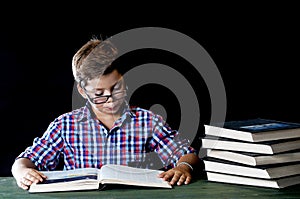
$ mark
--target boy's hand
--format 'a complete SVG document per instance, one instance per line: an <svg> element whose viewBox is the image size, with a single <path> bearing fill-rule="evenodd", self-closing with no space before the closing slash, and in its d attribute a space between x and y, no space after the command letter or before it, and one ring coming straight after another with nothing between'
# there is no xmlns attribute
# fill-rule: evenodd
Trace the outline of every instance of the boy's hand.
<svg viewBox="0 0 300 199"><path fill-rule="evenodd" d="M191 173L191 169L185 165L180 165L180 166L173 168L167 171L160 174L159 177L164 179L165 181L169 181L171 185L178 184L176 185L189 184L191 181L192 177Z"/></svg>
<svg viewBox="0 0 300 199"><path fill-rule="evenodd" d="M45 179L46 179L46 176L40 172L35 169L31 168L23 168L19 170L17 176L15 176L16 181L18 186L23 189L26 190L28 190L31 184L41 182Z"/></svg>

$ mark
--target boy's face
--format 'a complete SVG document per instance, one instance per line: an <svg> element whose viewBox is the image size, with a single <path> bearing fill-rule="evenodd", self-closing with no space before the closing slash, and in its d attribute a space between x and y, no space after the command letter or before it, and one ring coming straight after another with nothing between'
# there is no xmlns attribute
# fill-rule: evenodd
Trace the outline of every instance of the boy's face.
<svg viewBox="0 0 300 199"><path fill-rule="evenodd" d="M88 81L85 87L79 91L82 95L84 97L88 99L94 110L99 111L106 114L116 114L119 110L123 103L126 95L126 90L123 78L121 74L114 70L114 71L106 75Z"/></svg>

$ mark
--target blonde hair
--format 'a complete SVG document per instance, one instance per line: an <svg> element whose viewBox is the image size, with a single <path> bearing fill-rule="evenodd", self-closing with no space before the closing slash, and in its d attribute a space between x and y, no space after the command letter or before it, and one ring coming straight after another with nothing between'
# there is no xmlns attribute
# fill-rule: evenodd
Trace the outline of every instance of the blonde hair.
<svg viewBox="0 0 300 199"><path fill-rule="evenodd" d="M113 62L116 58L118 53L117 48L113 45L111 41L107 40L100 40L96 38L92 38L79 49L74 55L72 61L72 67L73 75L75 79L78 83L83 83L84 85L86 81L96 78L104 74L109 73L109 69Z"/></svg>

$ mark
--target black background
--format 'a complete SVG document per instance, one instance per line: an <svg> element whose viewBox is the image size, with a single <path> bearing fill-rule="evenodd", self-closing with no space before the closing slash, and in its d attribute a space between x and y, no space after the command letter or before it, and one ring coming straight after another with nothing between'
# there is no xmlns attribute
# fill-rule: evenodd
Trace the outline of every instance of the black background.
<svg viewBox="0 0 300 199"><path fill-rule="evenodd" d="M188 11L186 7L175 10L167 8L160 11L153 9L146 12L142 9L119 13L112 7L95 8L92 4L86 7L70 8L64 8L45 6L34 9L9 7L9 12L1 14L0 49L1 84L0 101L1 119L0 176L11 176L10 169L15 157L32 143L33 138L42 134L53 119L62 113L72 110L72 90L74 82L71 67L72 56L85 42L95 35L105 38L129 29L141 27L152 26L168 28L182 32L197 41L209 54L216 64L222 76L225 86L227 97L227 111L226 120L246 119L258 117L295 122L300 122L299 111L300 111L298 89L299 81L298 77L299 59L299 15L295 5L279 5L266 5L239 5L239 9L223 9L219 11L213 7L207 14L202 13L208 9L204 6L196 7L191 5ZM142 106L147 107L154 103L164 103L168 111L175 111L172 117L168 117L168 122L176 127L180 111L177 100L168 102L167 97L172 97L172 93L165 88L145 87L138 91L132 100L133 104L139 101ZM152 61L163 62L175 68L186 63L176 56L152 52L137 52L127 57L127 61L134 64L145 63ZM201 105L201 120L209 123L210 115L210 104L208 94L203 85L197 85L198 77L187 71L182 71L193 85L197 93L203 100ZM159 102L148 93L163 94L169 94ZM2 11L7 10L2 6ZM128 17L130 12L132 17Z"/></svg>

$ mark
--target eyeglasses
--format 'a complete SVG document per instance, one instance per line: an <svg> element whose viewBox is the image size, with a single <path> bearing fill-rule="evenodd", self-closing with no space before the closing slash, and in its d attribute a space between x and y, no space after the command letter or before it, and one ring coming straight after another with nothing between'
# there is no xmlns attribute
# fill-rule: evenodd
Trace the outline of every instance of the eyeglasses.
<svg viewBox="0 0 300 199"><path fill-rule="evenodd" d="M102 104L107 102L110 97L112 97L114 101L115 100L119 100L126 97L127 95L127 94L126 90L113 91L110 95L99 95L98 97L97 94L93 94L97 96L96 97L92 98L87 94L86 89L85 92L90 102L94 103L95 104Z"/></svg>

